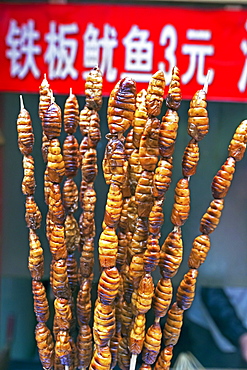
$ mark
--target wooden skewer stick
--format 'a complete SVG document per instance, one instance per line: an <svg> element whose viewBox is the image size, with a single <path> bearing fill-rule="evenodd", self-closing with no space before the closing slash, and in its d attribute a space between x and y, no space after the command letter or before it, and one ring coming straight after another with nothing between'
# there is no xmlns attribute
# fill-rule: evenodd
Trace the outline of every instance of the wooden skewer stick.
<svg viewBox="0 0 247 370"><path fill-rule="evenodd" d="M70 98L72 95L72 86L70 89Z"/></svg>
<svg viewBox="0 0 247 370"><path fill-rule="evenodd" d="M69 366L67 365L65 365L65 370L69 370Z"/></svg>
<svg viewBox="0 0 247 370"><path fill-rule="evenodd" d="M26 109L24 107L24 105L23 98L21 94L20 97L20 110Z"/></svg>
<svg viewBox="0 0 247 370"><path fill-rule="evenodd" d="M211 71L210 68L207 73L206 79L204 85L203 89L205 92L206 94L208 91L208 84Z"/></svg>
<svg viewBox="0 0 247 370"><path fill-rule="evenodd" d="M136 354L132 354L130 362L130 368L128 369L132 370L135 370L137 358L137 355Z"/></svg>

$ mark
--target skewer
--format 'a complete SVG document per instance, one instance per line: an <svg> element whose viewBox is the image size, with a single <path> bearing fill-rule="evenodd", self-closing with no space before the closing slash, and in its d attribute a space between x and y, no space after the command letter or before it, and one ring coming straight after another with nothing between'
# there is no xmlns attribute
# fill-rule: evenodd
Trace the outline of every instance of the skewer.
<svg viewBox="0 0 247 370"><path fill-rule="evenodd" d="M23 96L21 94L20 96L20 109L23 110L24 108Z"/></svg>
<svg viewBox="0 0 247 370"><path fill-rule="evenodd" d="M137 358L137 355L133 354L132 355L130 361L130 370L135 370Z"/></svg>
<svg viewBox="0 0 247 370"><path fill-rule="evenodd" d="M65 365L65 370L69 370L69 366L67 365Z"/></svg>
<svg viewBox="0 0 247 370"><path fill-rule="evenodd" d="M204 92L207 94L208 90L208 86L211 72L210 68L207 73L206 79L203 87Z"/></svg>

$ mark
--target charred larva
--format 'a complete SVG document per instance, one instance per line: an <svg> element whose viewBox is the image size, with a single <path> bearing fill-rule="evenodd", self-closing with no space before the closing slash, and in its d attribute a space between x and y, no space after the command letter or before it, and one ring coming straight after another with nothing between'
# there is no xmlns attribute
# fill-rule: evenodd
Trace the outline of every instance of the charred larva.
<svg viewBox="0 0 247 370"><path fill-rule="evenodd" d="M213 197L217 199L218 198L224 198L228 192L231 185L231 184L235 170L235 166L236 162L234 158L232 157L228 157L217 173L214 177L211 185L212 193Z"/></svg>
<svg viewBox="0 0 247 370"><path fill-rule="evenodd" d="M44 133L49 140L59 137L61 133L62 123L62 117L61 108L53 101L50 105L48 109L44 112L43 127L43 129Z"/></svg>
<svg viewBox="0 0 247 370"><path fill-rule="evenodd" d="M24 107L22 97L21 98L21 106L17 121L18 144L19 149L23 155L28 155L32 153L34 142L34 136L31 118L29 113Z"/></svg>
<svg viewBox="0 0 247 370"><path fill-rule="evenodd" d="M103 78L102 73L99 67L95 66L89 73L86 78L85 86L86 106L87 108L92 110L99 111L102 105L102 98Z"/></svg>
<svg viewBox="0 0 247 370"><path fill-rule="evenodd" d="M79 106L78 101L76 97L72 92L72 89L71 89L69 97L66 99L64 109L64 129L67 134L71 135L75 133L77 128L79 124Z"/></svg>
<svg viewBox="0 0 247 370"><path fill-rule="evenodd" d="M180 71L178 67L176 66L174 66L172 72L171 81L169 85L169 88L166 100L166 104L169 109L178 110L180 106L182 97L181 95L180 80Z"/></svg>
<svg viewBox="0 0 247 370"><path fill-rule="evenodd" d="M149 82L147 90L146 101L146 106L149 118L154 116L156 117L160 114L164 98L165 85L166 85L165 79L164 72L160 70L157 71L157 72L153 74Z"/></svg>
<svg viewBox="0 0 247 370"><path fill-rule="evenodd" d="M132 79L127 77L120 80L115 86L110 95L108 102L107 116L108 122L109 131L113 134L118 133L124 133L132 124L136 107L136 82Z"/></svg>
<svg viewBox="0 0 247 370"><path fill-rule="evenodd" d="M182 161L182 172L184 177L189 177L195 174L196 172L197 166L199 159L199 147L198 142L193 139L191 139L189 143L185 149Z"/></svg>
<svg viewBox="0 0 247 370"><path fill-rule="evenodd" d="M148 119L142 134L140 142L139 151L139 158L141 166L146 170L150 171L154 171L159 157L159 142L158 144L159 137L160 123L159 118L153 117Z"/></svg>
<svg viewBox="0 0 247 370"><path fill-rule="evenodd" d="M247 120L243 120L239 125L236 130L228 147L228 150L229 156L233 157L236 161L240 161L243 157L246 150L247 136Z"/></svg>
<svg viewBox="0 0 247 370"><path fill-rule="evenodd" d="M97 154L96 149L90 148L85 153L82 159L82 163L81 168L82 176L83 178L87 183L94 182L98 172L97 158Z"/></svg>
<svg viewBox="0 0 247 370"><path fill-rule="evenodd" d="M148 220L142 217L138 217L136 220L135 225L133 232L133 234L131 238L128 251L131 256L133 256L137 254L143 254L146 247L148 235Z"/></svg>
<svg viewBox="0 0 247 370"><path fill-rule="evenodd" d="M79 165L79 145L77 140L75 136L73 135L67 135L67 136L64 141L63 146L63 156L65 167L65 175L70 178L71 177L75 177L77 174L78 169Z"/></svg>
<svg viewBox="0 0 247 370"><path fill-rule="evenodd" d="M177 182L175 190L174 203L171 216L171 222L176 226L182 226L186 221L189 215L190 209L190 199L189 180L186 178L182 178Z"/></svg>
<svg viewBox="0 0 247 370"><path fill-rule="evenodd" d="M67 271L69 285L71 289L72 293L76 291L78 286L78 274L77 259L74 253L70 253L72 254L68 254L66 259ZM66 247L67 249L67 246Z"/></svg>
<svg viewBox="0 0 247 370"><path fill-rule="evenodd" d="M213 232L218 225L220 221L221 214L224 206L224 199L214 199L210 204L206 212L203 216L200 223L200 230L202 233L207 235Z"/></svg>
<svg viewBox="0 0 247 370"><path fill-rule="evenodd" d="M204 234L198 236L194 239L192 248L190 253L188 262L189 268L194 269L199 268L202 263L204 263L205 260L210 249L210 239L208 235Z"/></svg>
<svg viewBox="0 0 247 370"><path fill-rule="evenodd" d="M65 236L65 242L68 253L72 253L76 251L79 248L80 236L79 226L77 221L73 214L67 214L64 224Z"/></svg>
<svg viewBox="0 0 247 370"><path fill-rule="evenodd" d="M184 310L186 310L191 307L191 305L194 299L195 291L196 280L198 275L198 270L196 269L190 269L184 276L178 287L176 295L177 306Z"/></svg>
<svg viewBox="0 0 247 370"><path fill-rule="evenodd" d="M87 237L81 238L81 242L83 242L83 244L81 247L81 253L79 265L80 265L79 272L79 279L88 278L91 276L93 270L94 260L94 237L91 236Z"/></svg>
<svg viewBox="0 0 247 370"><path fill-rule="evenodd" d="M64 185L62 191L62 198L63 204L67 214L71 214L75 212L78 208L78 204L79 192L76 184L73 178L67 178L64 183Z"/></svg>
<svg viewBox="0 0 247 370"><path fill-rule="evenodd" d="M175 110L169 109L168 109L165 114L162 118L160 126L159 137L159 151L161 156L164 157L171 157L174 151L177 135L179 118L178 114Z"/></svg>
<svg viewBox="0 0 247 370"><path fill-rule="evenodd" d="M199 141L203 139L207 134L209 129L209 122L208 113L206 107L207 107L206 96L206 92L202 89L203 90L198 90L193 97L190 103L190 107L188 111L188 128L187 130L189 135L197 141Z"/></svg>
<svg viewBox="0 0 247 370"><path fill-rule="evenodd" d="M53 368L54 362L54 343L52 335L49 329L46 325L47 324L41 322L36 325L35 332L35 337L37 344L39 355L40 360L44 370L50 370Z"/></svg>

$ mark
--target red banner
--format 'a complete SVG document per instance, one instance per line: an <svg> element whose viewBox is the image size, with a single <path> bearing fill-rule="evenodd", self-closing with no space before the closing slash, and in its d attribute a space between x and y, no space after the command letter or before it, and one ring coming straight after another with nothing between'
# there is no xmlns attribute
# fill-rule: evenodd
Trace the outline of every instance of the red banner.
<svg viewBox="0 0 247 370"><path fill-rule="evenodd" d="M183 98L189 100L204 83L208 70L210 70L208 99L220 101L247 101L247 10L203 9L197 10L179 7L102 4L59 5L37 4L0 4L0 51L1 55L0 82L0 91L27 92L37 92L45 73L54 93L68 94L71 86L75 94L84 94L85 76L96 65L100 66L104 79L103 94L108 95L119 79L127 75L136 80L138 91L146 87L153 73L160 69L164 70L167 84L169 84L172 69L175 65L180 69Z"/></svg>

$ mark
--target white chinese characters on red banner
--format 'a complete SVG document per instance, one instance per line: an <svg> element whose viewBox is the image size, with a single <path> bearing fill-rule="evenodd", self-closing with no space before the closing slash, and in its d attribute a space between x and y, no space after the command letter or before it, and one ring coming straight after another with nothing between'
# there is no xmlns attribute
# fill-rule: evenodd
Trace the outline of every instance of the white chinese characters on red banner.
<svg viewBox="0 0 247 370"><path fill-rule="evenodd" d="M3 20L0 24L0 40L1 53L4 57L0 72L0 91L16 91L37 92L37 88L45 73L50 81L54 80L53 87L56 93L67 93L72 85L75 93L83 94L85 75L96 65L100 66L104 79L103 95L108 95L117 81L127 75L136 80L139 89L145 88L153 73L161 68L165 73L166 81L169 85L172 68L176 65L180 70L184 98L189 100L199 85L203 85L209 68L211 72L209 81L211 99L220 100L245 101L247 88L247 50L246 25L247 11L213 10L196 10L181 8L115 5L99 5L89 4L60 6L39 4L30 7L2 4Z"/></svg>

